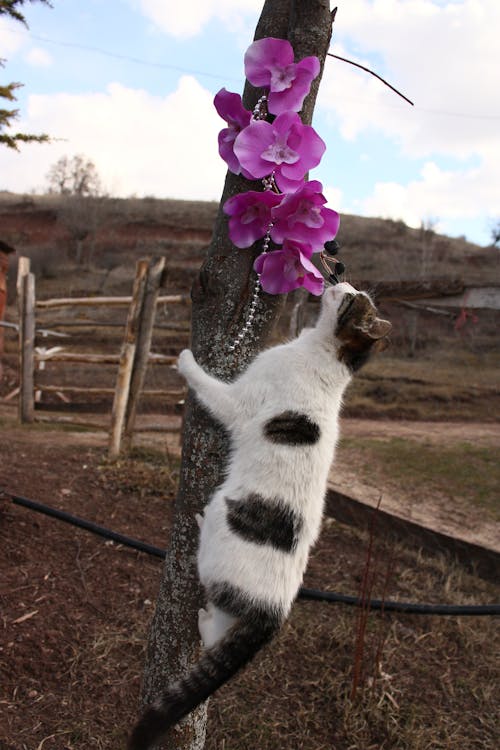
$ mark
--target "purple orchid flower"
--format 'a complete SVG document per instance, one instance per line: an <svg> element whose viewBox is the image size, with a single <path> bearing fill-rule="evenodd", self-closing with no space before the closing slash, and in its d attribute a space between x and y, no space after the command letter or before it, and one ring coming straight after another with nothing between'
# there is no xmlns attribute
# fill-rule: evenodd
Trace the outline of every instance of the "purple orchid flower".
<svg viewBox="0 0 500 750"><path fill-rule="evenodd" d="M315 251L323 248L325 242L334 238L338 231L340 222L340 218L337 212L325 207L326 199L322 193L323 187L319 181L310 181L303 184L293 193L289 193L284 196L280 204L272 209L272 222L271 237L275 243L280 244L286 239L309 243Z"/></svg>
<svg viewBox="0 0 500 750"><path fill-rule="evenodd" d="M277 116L272 124L262 120L252 122L238 134L234 143L234 152L242 167L257 180L274 172L277 186L283 192L293 192L300 186L307 171L318 164L326 148L325 144L312 127L303 124L298 114L294 112L284 112Z"/></svg>
<svg viewBox="0 0 500 750"><path fill-rule="evenodd" d="M273 114L277 115L285 111L300 111L306 96L309 92L312 81L317 77L320 71L319 59L314 56L305 58L295 64L292 45L286 40L269 37L257 41L250 45L244 57L246 78L255 86L269 88L268 103L268 110Z"/></svg>
<svg viewBox="0 0 500 750"><path fill-rule="evenodd" d="M261 192L253 191L249 191L235 195L224 203L224 212L230 216L229 225L229 236L234 245L240 248L246 248L265 236L271 223L271 210L280 203L282 196L270 191Z"/></svg>
<svg viewBox="0 0 500 750"><path fill-rule="evenodd" d="M312 249L310 245L289 241L284 241L282 249L260 254L254 262L254 269L260 276L260 282L263 289L270 294L284 294L302 286L317 297L323 292L324 282L322 274L311 262Z"/></svg>
<svg viewBox="0 0 500 750"><path fill-rule="evenodd" d="M227 163L229 170L235 174L240 174L242 169L237 157L235 156L233 148L235 140L239 133L248 126L253 115L243 107L241 97L239 94L229 92L223 87L216 95L214 99L214 105L220 117L227 122L228 128L221 130L218 137L219 153L223 160ZM245 172L244 177L250 177Z"/></svg>

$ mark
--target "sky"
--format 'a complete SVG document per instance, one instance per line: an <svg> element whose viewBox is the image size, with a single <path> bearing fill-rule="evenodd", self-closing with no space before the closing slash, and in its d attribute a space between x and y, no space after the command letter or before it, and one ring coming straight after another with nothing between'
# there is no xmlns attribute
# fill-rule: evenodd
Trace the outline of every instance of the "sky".
<svg viewBox="0 0 500 750"><path fill-rule="evenodd" d="M199 200L220 200L226 168L217 151L217 134L224 125L213 108L213 97L221 87L241 94L244 82L243 55L251 41L264 0L59 0L52 0L53 9L37 2L24 6L29 29L0 17L0 58L7 60L0 72L0 83L19 81L25 85L18 92L19 119L14 130L52 135L51 145L22 145L20 153L0 148L0 189L20 193L47 192L47 171L63 155L83 154L95 163L106 192L119 197L150 196ZM414 228L424 225L451 236L462 236L483 246L490 243L492 226L500 217L500 6L499 0L340 0L330 50L377 72L416 104L412 107L368 73L333 58L327 58L312 125L328 146L319 166L310 175L322 182L329 207L340 212L402 220Z"/></svg>

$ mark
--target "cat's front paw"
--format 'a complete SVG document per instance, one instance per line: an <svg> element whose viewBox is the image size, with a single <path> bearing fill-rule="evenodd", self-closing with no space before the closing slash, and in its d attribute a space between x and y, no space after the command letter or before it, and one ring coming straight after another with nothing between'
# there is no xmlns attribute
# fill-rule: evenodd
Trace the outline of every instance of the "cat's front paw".
<svg viewBox="0 0 500 750"><path fill-rule="evenodd" d="M188 373L192 370L195 360L191 350L185 348L180 354L178 358L177 367L180 374L184 376L185 379L188 379Z"/></svg>

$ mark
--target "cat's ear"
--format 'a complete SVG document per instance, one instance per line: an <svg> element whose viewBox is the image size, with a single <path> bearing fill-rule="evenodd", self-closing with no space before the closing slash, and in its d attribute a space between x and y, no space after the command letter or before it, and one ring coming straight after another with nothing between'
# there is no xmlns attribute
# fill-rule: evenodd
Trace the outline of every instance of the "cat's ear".
<svg viewBox="0 0 500 750"><path fill-rule="evenodd" d="M361 325L356 327L371 339L376 340L382 339L386 337L392 329L392 324L387 320L377 317L372 320L364 321Z"/></svg>

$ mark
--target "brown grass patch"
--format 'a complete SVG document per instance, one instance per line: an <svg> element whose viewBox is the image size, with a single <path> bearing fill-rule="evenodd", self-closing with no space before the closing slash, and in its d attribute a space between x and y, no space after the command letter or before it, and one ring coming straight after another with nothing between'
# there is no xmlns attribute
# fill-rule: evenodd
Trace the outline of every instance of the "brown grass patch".
<svg viewBox="0 0 500 750"><path fill-rule="evenodd" d="M298 602L286 627L274 643L250 667L211 700L206 750L273 750L295 748L310 750L360 750L390 748L401 750L492 750L498 746L495 721L497 631L491 618L458 618L369 615L359 685L354 700L351 694L357 635L357 610L338 605ZM161 572L161 562L106 542L76 529L5 503L0 506L0 554L2 613L0 676L0 747L4 750L114 750L122 746L137 710L147 631ZM171 514L172 481L161 454L139 452L130 460L111 467L100 449L82 449L73 443L44 441L41 431L27 431L4 445L0 482L17 492L47 502L161 546L165 545ZM425 602L488 603L498 599L498 587L466 574L445 556L422 554L374 534L372 595L379 597L384 590L388 562L391 569L386 597ZM365 534L328 520L309 567L305 585L357 595L365 566L368 539Z"/></svg>

